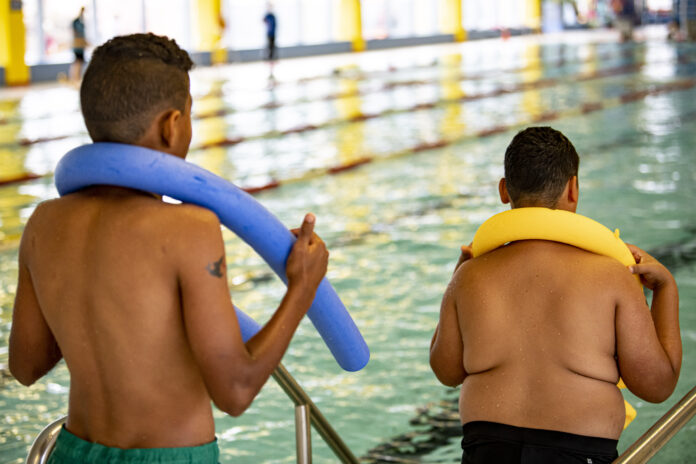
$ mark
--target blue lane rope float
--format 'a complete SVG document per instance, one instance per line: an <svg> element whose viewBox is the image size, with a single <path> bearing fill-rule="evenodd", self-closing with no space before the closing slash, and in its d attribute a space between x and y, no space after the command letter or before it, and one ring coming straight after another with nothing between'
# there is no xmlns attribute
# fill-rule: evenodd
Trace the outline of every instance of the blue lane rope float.
<svg viewBox="0 0 696 464"><path fill-rule="evenodd" d="M287 258L296 239L292 233L262 205L248 194L227 181L208 171L174 156L138 146L113 143L96 143L78 147L67 153L60 161L55 171L55 184L60 195L66 195L91 185L113 185L148 191L207 208L215 212L221 222L253 248L286 284L285 266ZM369 360L369 349L353 320L328 280L324 278L319 286L313 303L307 314L340 366L347 371L361 370ZM246 340L255 334L260 328L256 322L241 311L237 310L242 336Z"/></svg>

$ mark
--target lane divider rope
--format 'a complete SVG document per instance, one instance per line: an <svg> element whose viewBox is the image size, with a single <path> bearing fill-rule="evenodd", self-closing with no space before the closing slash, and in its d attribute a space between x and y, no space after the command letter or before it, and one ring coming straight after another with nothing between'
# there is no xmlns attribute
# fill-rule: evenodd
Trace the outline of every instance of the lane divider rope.
<svg viewBox="0 0 696 464"><path fill-rule="evenodd" d="M459 136L431 141L423 141L411 147L382 155L371 153L363 154L345 163L307 171L299 176L273 180L261 185L240 187L245 192L253 194L278 188L284 185L301 182L328 175L335 175L352 170L375 161L383 161L395 159L439 148L443 148L456 143L495 135L532 124L544 123L564 118L579 116L624 105L642 100L650 96L655 96L667 93L690 90L696 86L696 78L689 78L658 85L654 85L647 89L633 90L613 98L604 99L600 101L586 102L577 107L556 111L547 111L529 118L506 125L495 125L470 133L466 133ZM7 183L16 183L35 179L51 175L51 172L44 175L28 173L11 180ZM0 180L0 186L7 185Z"/></svg>

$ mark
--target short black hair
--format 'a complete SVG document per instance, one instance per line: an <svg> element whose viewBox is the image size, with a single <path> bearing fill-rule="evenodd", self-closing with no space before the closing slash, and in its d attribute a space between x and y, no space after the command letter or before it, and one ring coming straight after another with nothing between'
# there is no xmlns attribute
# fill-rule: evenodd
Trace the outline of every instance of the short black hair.
<svg viewBox="0 0 696 464"><path fill-rule="evenodd" d="M519 206L525 203L531 203L552 208L555 207L569 179L578 174L579 160L578 154L569 139L560 132L549 127L530 127L518 133L506 149L504 162L506 185L512 204Z"/></svg>
<svg viewBox="0 0 696 464"><path fill-rule="evenodd" d="M82 114L90 136L94 142L104 141L134 144L145 132L158 112L172 108L184 112L189 94L189 70L194 66L188 53L180 48L173 39L148 33L115 37L100 46L95 50L82 82L80 93Z"/></svg>

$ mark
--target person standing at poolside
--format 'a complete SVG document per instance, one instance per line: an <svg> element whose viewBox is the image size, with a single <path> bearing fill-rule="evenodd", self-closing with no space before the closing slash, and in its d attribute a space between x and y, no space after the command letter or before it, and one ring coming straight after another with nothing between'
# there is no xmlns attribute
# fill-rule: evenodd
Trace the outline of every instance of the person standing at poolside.
<svg viewBox="0 0 696 464"><path fill-rule="evenodd" d="M267 11L263 19L266 27L266 35L267 41L266 54L265 58L271 63L271 70L276 57L276 40L277 20L272 8L272 6L269 2L266 9Z"/></svg>
<svg viewBox="0 0 696 464"><path fill-rule="evenodd" d="M168 205L158 195L133 189L102 185L90 187L38 205L25 227L19 250L19 275L9 345L9 364L12 375L24 385L31 385L64 358L70 373L69 411L66 426L60 433L48 463L187 462L205 464L217 463L219 455L210 400L222 410L236 417L245 411L279 363L299 323L308 310L327 267L328 253L322 240L313 232L315 216L306 214L286 264L288 288L277 310L262 330L244 344L229 293L224 245L218 218L212 211L189 204ZM133 144L185 159L191 139L190 57L171 40L148 33L114 38L96 49L81 85L81 109L92 141Z"/></svg>
<svg viewBox="0 0 696 464"><path fill-rule="evenodd" d="M624 42L633 40L634 31L634 27L636 20L636 12L634 0L612 0L611 5L616 17L616 21L617 27L620 33L621 41Z"/></svg>
<svg viewBox="0 0 696 464"><path fill-rule="evenodd" d="M85 62L85 49L87 45L85 29L84 16L85 8L81 7L78 17L72 21L71 26L73 37L73 51L75 58L70 68L70 78L72 82L79 82L82 74L82 69Z"/></svg>
<svg viewBox="0 0 696 464"><path fill-rule="evenodd" d="M597 255L565 244L541 240L524 240L510 243L474 259L470 247L464 247L442 302L439 321L431 343L430 364L438 379L447 386L461 385L459 412L463 426L462 463L611 463L618 455L616 446L625 422L624 402L617 385L620 376L633 394L649 402L662 402L673 392L680 373L682 352L679 325L677 285L670 272L646 252L634 246L629 247L637 263L628 269L613 258ZM513 208L540 207L576 212L579 197L578 174L579 158L569 139L549 127L533 127L516 134L505 153L505 177L499 181L500 200ZM643 285L654 292L650 309L634 275L639 275Z"/></svg>

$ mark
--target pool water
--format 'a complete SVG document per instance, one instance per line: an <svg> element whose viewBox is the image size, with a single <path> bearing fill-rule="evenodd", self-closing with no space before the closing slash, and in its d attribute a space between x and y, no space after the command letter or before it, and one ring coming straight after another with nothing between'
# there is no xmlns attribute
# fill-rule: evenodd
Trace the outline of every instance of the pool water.
<svg viewBox="0 0 696 464"><path fill-rule="evenodd" d="M684 363L675 393L664 404L652 405L625 394L639 414L621 438L619 450L625 449L696 384L696 152L696 46L653 38L637 44L616 44L603 35L570 35L499 40L280 62L274 88L269 87L264 66L256 65L204 69L193 72L194 141L189 160L245 187L261 187L277 180L282 187L258 193L257 198L291 228L297 226L306 210L317 214L317 230L332 250L328 275L368 342L372 355L368 367L357 373L345 373L337 365L308 320L302 323L283 362L358 457L394 436L416 430L409 422L419 408L452 397L452 391L438 383L428 365L428 345L438 318L440 300L458 256L458 246L469 242L479 224L504 208L496 197L504 150L517 129L533 124L548 124L566 133L581 154L579 212L622 231L622 238L667 258L680 288ZM6 365L12 305L16 285L18 241L24 224L38 202L56 196L50 174L64 151L87 141L74 88L49 86L0 97L0 180L30 172L47 177L0 187L0 364ZM270 380L248 411L239 419L215 412L223 463L295 463L294 407L277 385ZM66 411L69 375L62 364L29 389L4 376L0 382L0 462L20 463L40 428ZM225 230L231 291L235 303L259 321L266 321L285 289L249 248ZM691 422L652 461L678 464L696 460L696 421ZM453 438L447 445L417 459L424 463L460 462L459 439ZM333 454L314 432L314 463L334 463ZM328 171L361 161L364 165L332 175ZM219 117L200 117L218 111Z"/></svg>

